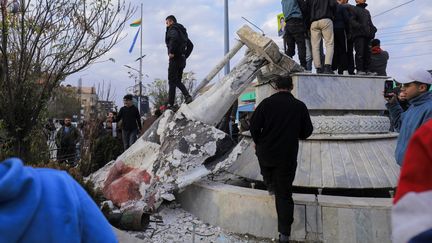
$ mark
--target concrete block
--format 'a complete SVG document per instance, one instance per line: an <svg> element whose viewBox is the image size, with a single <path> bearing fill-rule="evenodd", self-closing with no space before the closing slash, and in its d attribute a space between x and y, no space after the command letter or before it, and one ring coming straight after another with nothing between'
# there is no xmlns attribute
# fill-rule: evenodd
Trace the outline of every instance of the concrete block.
<svg viewBox="0 0 432 243"><path fill-rule="evenodd" d="M293 74L294 88L292 92L295 97L303 101L307 106L309 110L326 111L334 110L355 111L363 110L366 111L379 111L385 109L385 101L382 96L383 84L387 77L373 76L353 76L331 75L321 75L313 74L297 73ZM263 99L276 92L268 85L257 86L257 104L259 104Z"/></svg>

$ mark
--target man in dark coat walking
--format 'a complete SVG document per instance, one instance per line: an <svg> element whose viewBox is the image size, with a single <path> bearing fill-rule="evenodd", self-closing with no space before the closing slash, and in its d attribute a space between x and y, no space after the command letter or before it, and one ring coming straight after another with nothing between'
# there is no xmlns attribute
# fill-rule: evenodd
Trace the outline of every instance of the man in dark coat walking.
<svg viewBox="0 0 432 243"><path fill-rule="evenodd" d="M138 134L142 127L141 120L138 108L132 103L133 97L131 94L128 94L123 97L124 105L120 110L117 116L114 120L117 124L121 119L122 123L122 137L124 148L126 151L137 139Z"/></svg>
<svg viewBox="0 0 432 243"><path fill-rule="evenodd" d="M81 135L78 129L72 125L70 116L66 116L64 120L64 124L59 130L56 135L55 143L58 149L57 152L57 159L59 163L67 162L66 163L74 166L76 163L76 146L80 139Z"/></svg>
<svg viewBox="0 0 432 243"><path fill-rule="evenodd" d="M290 236L293 219L294 203L292 197L292 184L294 180L297 164L297 157L299 145L299 139L305 139L312 134L313 128L307 107L304 103L296 99L291 93L293 87L292 78L289 76L285 77L278 77L273 81L276 83L277 93L263 100L257 107L252 116L250 129L252 137L256 145L256 153L264 181L270 193L275 195L276 208L278 217L278 229L280 233L280 242L288 242Z"/></svg>
<svg viewBox="0 0 432 243"><path fill-rule="evenodd" d="M175 102L175 98L176 88L180 89L185 98L185 102L188 103L192 102L192 98L185 86L182 82L183 71L186 65L186 60L190 55L193 49L193 43L189 40L187 32L184 26L178 23L176 19L172 14L166 18L166 33L165 40L168 51L169 61L168 75L169 87L168 108L173 107Z"/></svg>

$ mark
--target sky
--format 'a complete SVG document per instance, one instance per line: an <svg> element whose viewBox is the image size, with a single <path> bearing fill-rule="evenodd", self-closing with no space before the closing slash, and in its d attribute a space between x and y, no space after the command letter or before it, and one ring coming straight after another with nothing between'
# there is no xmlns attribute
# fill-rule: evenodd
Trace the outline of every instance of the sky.
<svg viewBox="0 0 432 243"><path fill-rule="evenodd" d="M190 38L196 47L188 61L184 72L193 71L199 83L224 56L224 0L218 0L132 0L127 2L138 8L143 2L143 54L147 54L143 61L144 84L150 83L155 79L167 79L168 60L166 48L164 41L165 33L165 17L172 14L176 16L177 20L186 27ZM373 23L378 29L377 38L381 39L381 45L383 49L389 52L390 58L387 69L388 76L398 77L414 68L432 69L432 14L432 0L417 0L384 14L382 13L408 1L409 0L368 0L368 8L373 18ZM82 79L83 86L96 86L111 83L112 98L118 106L122 106L122 98L127 92L127 88L133 86L135 81L129 77L129 70L124 64L139 69L139 62L134 61L140 54L138 41L132 53L127 52L130 46L137 29L129 27L129 23L122 32L124 39L108 53L87 69L70 76L65 80L65 84L78 85L78 79ZM276 15L282 12L280 0L229 0L229 17L230 21L229 32L230 46L233 46L237 38L236 31L247 22L242 19L244 16L264 31L266 36L273 39L283 49L282 40L277 35L277 22ZM240 51L230 64L232 68L245 51ZM129 22L140 18L139 9ZM215 80L223 79L223 71L216 76ZM354 0L348 2L355 5ZM116 62L108 61L113 58Z"/></svg>

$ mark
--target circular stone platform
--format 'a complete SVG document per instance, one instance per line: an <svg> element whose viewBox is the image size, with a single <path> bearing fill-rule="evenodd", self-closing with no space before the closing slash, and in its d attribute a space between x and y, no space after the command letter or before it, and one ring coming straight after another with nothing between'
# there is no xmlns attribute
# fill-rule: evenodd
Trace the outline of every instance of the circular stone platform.
<svg viewBox="0 0 432 243"><path fill-rule="evenodd" d="M377 242L384 243L391 242L391 199L385 198L364 198L329 196L318 196L307 194L294 194L293 197L295 202L294 221L291 234L292 240L312 242L351 243ZM240 187L214 182L202 181L189 186L185 191L175 196L183 208L196 216L201 220L212 225L216 225L232 232L243 234L248 233L259 237L272 238L278 238L277 225L277 219L274 200L266 191Z"/></svg>

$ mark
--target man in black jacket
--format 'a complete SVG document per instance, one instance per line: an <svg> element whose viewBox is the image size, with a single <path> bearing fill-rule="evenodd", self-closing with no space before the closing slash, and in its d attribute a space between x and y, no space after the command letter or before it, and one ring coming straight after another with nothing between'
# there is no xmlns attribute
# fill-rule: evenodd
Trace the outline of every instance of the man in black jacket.
<svg viewBox="0 0 432 243"><path fill-rule="evenodd" d="M333 74L332 67L331 68L334 51L334 42L333 21L335 14L337 5L336 0L306 0L306 7L310 14L309 15L311 25L310 29L311 33L311 37L312 51L313 60L317 73ZM320 55L320 44L322 39L324 39L325 49L326 49L324 66L322 66Z"/></svg>
<svg viewBox="0 0 432 243"><path fill-rule="evenodd" d="M113 121L116 122L122 121L122 138L125 151L136 141L139 130L141 130L141 121L139 111L137 107L133 105L132 98L134 97L130 94L128 94L123 97L124 105L120 110L117 116Z"/></svg>
<svg viewBox="0 0 432 243"><path fill-rule="evenodd" d="M357 73L357 75L366 75L369 70L369 66L371 61L371 51L369 45L371 40L374 38L377 31L376 27L373 25L370 13L366 8L367 7L366 0L356 0L356 6L348 8L351 14L350 23L350 33L354 43L355 53L355 62Z"/></svg>
<svg viewBox="0 0 432 243"><path fill-rule="evenodd" d="M168 106L170 107L174 106L176 89L178 87L181 91L185 98L185 102L188 103L192 102L192 98L185 86L182 82L183 71L186 65L186 60L190 55L193 49L193 43L189 40L187 32L184 26L178 23L176 19L172 14L166 18L166 31L165 40L168 51L169 60L168 77L169 85L169 89Z"/></svg>
<svg viewBox="0 0 432 243"><path fill-rule="evenodd" d="M275 193L276 208L278 216L278 229L280 233L280 242L288 242L291 231L291 226L293 222L293 217L294 203L292 197L292 184L294 180L297 164L297 157L299 145L299 139L305 139L312 134L313 128L307 107L304 103L296 99L291 93L293 86L291 76L279 77L274 80L278 92L262 101L255 110L251 119L250 130L253 139L256 145L256 151L262 175L270 193Z"/></svg>

